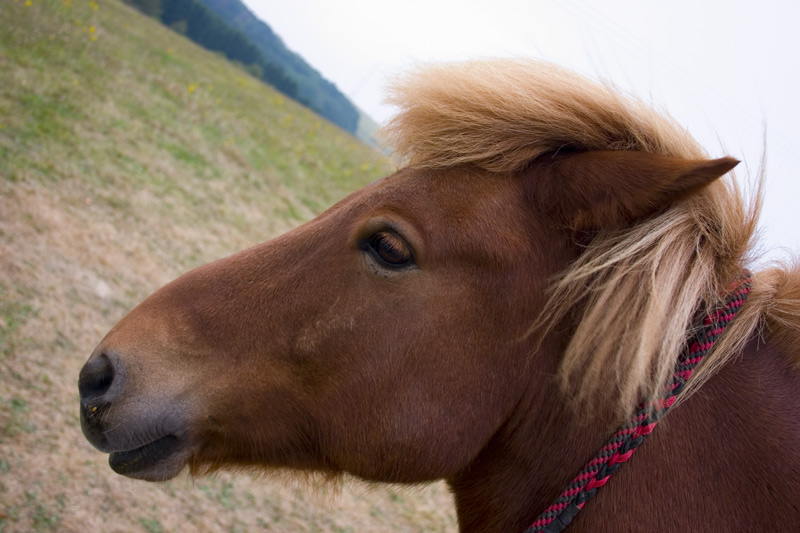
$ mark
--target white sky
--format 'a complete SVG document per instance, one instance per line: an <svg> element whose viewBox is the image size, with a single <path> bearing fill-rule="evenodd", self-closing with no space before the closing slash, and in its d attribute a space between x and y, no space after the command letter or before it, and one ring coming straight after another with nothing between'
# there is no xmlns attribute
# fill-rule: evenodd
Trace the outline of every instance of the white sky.
<svg viewBox="0 0 800 533"><path fill-rule="evenodd" d="M800 198L798 131L800 120L800 3L793 0L741 1L673 0L665 3L650 0L388 0L242 0L283 39L285 43L341 89L354 102L379 122L391 115L391 109L382 104L382 90L388 77L421 62L491 57L529 57L546 59L596 78L601 77L667 110L715 156L729 154L743 161L737 169L740 178L755 174L760 163L765 131L767 139L767 198L762 220L762 242L768 258L788 258L786 247L800 253L800 205L794 205Z"/></svg>

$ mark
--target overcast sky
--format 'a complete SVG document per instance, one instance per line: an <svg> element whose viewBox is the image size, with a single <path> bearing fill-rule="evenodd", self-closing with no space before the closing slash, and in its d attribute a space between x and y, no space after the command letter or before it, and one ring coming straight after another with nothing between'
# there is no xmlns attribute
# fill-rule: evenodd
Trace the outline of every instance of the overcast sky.
<svg viewBox="0 0 800 533"><path fill-rule="evenodd" d="M767 139L767 200L761 224L764 247L772 258L788 257L780 246L800 252L800 205L794 205L800 198L800 150L797 142L800 116L800 3L793 0L756 2L738 1L675 0L668 2L621 0L341 0L337 2L318 0L242 0L258 17L267 22L289 47L303 57L379 123L392 114L382 101L386 78L422 62L492 57L529 57L550 60L595 78L604 77L622 88L665 108L695 135L714 157L728 154L743 160L738 170L740 178L755 174L760 162L765 131Z"/></svg>

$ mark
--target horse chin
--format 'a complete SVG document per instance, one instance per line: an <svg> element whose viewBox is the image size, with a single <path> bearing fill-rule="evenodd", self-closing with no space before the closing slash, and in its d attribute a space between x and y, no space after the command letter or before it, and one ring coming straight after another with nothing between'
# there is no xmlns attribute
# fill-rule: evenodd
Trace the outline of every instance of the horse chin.
<svg viewBox="0 0 800 533"><path fill-rule="evenodd" d="M128 450L114 451L109 454L109 466L117 473L131 478L149 481L164 481L173 478L179 474L187 464L189 460L190 452L184 440L174 435L166 435L144 445Z"/></svg>

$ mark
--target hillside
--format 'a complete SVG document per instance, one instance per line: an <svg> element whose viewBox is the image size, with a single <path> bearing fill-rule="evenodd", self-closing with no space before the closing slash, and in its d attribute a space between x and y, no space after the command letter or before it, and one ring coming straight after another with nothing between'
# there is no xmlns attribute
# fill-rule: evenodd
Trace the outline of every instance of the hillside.
<svg viewBox="0 0 800 533"><path fill-rule="evenodd" d="M284 94L308 107L326 119L371 145L377 146L374 137L363 134L370 126L371 119L357 109L341 91L298 55L287 48L284 43L265 22L261 21L238 0L124 0L146 14L158 19L173 30L183 34L207 49L221 53L231 60L240 64L256 77L265 81Z"/></svg>
<svg viewBox="0 0 800 533"><path fill-rule="evenodd" d="M297 481L229 473L193 480L183 476L162 485L121 478L110 470L105 456L92 448L81 435L77 414L77 375L88 355L110 327L146 295L186 270L270 238L313 217L339 198L391 171L387 159L233 65L117 0L8 0L0 10L0 532L41 531L453 531L455 524L451 498L441 483L411 490L392 486L371 487L346 479L338 491L318 480Z"/></svg>
<svg viewBox="0 0 800 533"><path fill-rule="evenodd" d="M350 117L354 110L357 116L356 129L351 132L364 141L373 146L377 144L374 138L374 132L377 126L369 116L358 110L336 86L324 77L300 56L288 48L283 41L266 22L259 19L239 0L199 0L233 27L242 31L271 62L284 68L287 76L298 84L298 99L314 110L324 110L334 116Z"/></svg>

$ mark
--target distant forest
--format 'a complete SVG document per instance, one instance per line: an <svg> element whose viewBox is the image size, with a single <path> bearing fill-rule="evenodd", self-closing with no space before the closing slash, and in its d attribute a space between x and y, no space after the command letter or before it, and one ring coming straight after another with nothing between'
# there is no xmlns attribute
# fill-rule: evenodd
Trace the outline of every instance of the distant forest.
<svg viewBox="0 0 800 533"><path fill-rule="evenodd" d="M356 133L359 120L359 112L351 102L330 82L324 78L298 55L289 50L268 25L258 19L238 0L124 0L146 14L158 19L164 24L210 50L222 53L231 61L242 64L249 72L352 134Z"/></svg>

